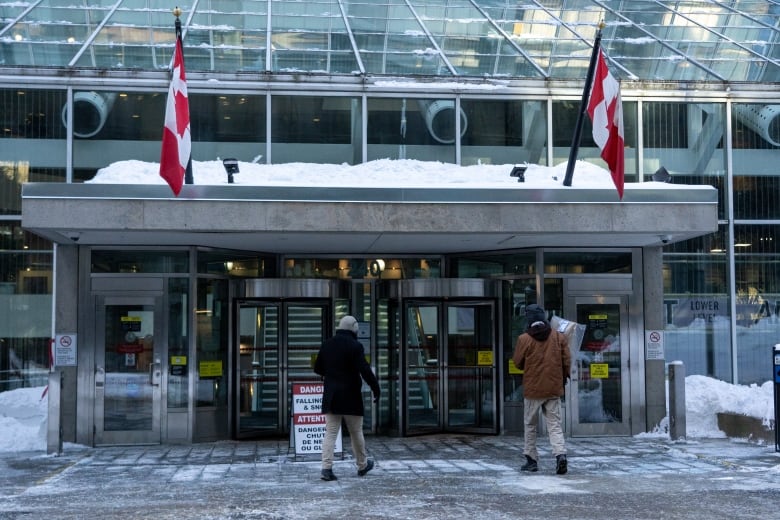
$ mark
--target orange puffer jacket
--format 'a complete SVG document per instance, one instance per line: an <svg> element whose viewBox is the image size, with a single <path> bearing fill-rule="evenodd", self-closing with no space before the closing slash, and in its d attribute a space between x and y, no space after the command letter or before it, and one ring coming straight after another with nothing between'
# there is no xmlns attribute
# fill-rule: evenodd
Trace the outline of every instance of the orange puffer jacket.
<svg viewBox="0 0 780 520"><path fill-rule="evenodd" d="M570 375L571 359L567 339L563 334L552 330L549 324L537 322L534 326L518 337L513 357L513 362L517 368L524 371L523 380L523 386L524 398L543 399L564 396L564 384Z"/></svg>

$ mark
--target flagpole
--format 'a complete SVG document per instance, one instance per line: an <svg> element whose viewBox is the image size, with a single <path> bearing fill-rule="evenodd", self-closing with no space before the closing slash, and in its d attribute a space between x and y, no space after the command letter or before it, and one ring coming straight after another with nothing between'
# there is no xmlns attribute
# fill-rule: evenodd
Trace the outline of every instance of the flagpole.
<svg viewBox="0 0 780 520"><path fill-rule="evenodd" d="M180 17L182 13L182 9L176 6L173 11L175 18L175 32L177 43L177 45L181 45L181 54L182 64L184 63L182 31ZM190 156L185 170L184 183L187 184L194 184L192 168L192 161Z"/></svg>
<svg viewBox="0 0 780 520"><path fill-rule="evenodd" d="M583 91L581 104L576 123L566 171L563 183L563 185L568 187L572 185L572 178L580 144L582 128L590 94L601 40L602 36L602 30L605 24L602 20L599 24L593 47L592 54L587 72L585 84Z"/></svg>

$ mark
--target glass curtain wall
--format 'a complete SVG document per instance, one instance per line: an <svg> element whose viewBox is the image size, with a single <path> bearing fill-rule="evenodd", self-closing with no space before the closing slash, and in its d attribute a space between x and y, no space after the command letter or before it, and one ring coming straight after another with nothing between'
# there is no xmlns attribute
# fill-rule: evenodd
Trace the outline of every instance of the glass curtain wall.
<svg viewBox="0 0 780 520"><path fill-rule="evenodd" d="M665 346L667 360L683 360L687 373L705 375L728 381L733 380L731 333L732 319L727 256L725 252L728 247L728 228L724 224L716 233L666 247L664 267L665 317L666 323ZM674 184L711 185L719 191L718 217L723 220L727 216L726 133L725 103L684 103L683 102L644 102L642 108L644 172L648 181L661 166L668 171ZM674 230L674 222L669 222L669 228Z"/></svg>
<svg viewBox="0 0 780 520"><path fill-rule="evenodd" d="M49 362L48 346L51 333L52 249L50 242L21 229L21 187L24 182L65 182L66 130L62 123L61 111L66 98L65 90L19 89L0 89L0 228L0 310L0 367L0 391L23 387L46 385Z"/></svg>
<svg viewBox="0 0 780 520"><path fill-rule="evenodd" d="M735 266L737 371L739 382L744 384L761 383L772 379L771 367L768 362L770 349L778 342L780 306L780 180L777 167L780 156L780 105L734 103L732 107L733 201L734 234L733 251Z"/></svg>

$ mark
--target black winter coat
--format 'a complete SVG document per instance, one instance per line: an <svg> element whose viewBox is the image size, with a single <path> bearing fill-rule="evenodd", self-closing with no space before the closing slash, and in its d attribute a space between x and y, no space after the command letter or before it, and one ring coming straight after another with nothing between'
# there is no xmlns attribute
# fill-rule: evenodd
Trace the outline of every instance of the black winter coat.
<svg viewBox="0 0 780 520"><path fill-rule="evenodd" d="M322 405L322 412L343 415L351 415L364 416L364 408L361 390L363 379L369 385L375 398L379 398L380 390L378 381L365 358L363 346L356 338L356 334L346 330L337 330L335 335L323 342L315 362L314 371L324 377L324 389Z"/></svg>

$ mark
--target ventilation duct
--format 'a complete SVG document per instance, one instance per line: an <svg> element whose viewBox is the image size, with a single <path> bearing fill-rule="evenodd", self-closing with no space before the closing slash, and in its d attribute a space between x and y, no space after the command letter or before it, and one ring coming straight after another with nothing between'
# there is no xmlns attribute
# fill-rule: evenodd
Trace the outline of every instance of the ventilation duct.
<svg viewBox="0 0 780 520"><path fill-rule="evenodd" d="M73 103L74 110L73 125L73 131L75 136L81 138L90 138L97 134L103 127L115 101L117 94L113 93L99 93L92 91L87 92L78 92L74 94ZM63 123L67 128L67 105L63 107L62 114Z"/></svg>
<svg viewBox="0 0 780 520"><path fill-rule="evenodd" d="M780 105L760 105L734 104L736 118L743 124L756 133L766 141L774 146L780 146Z"/></svg>
<svg viewBox="0 0 780 520"><path fill-rule="evenodd" d="M418 104L421 111L430 135L437 141L443 144L452 144L455 140L455 120L454 116L455 104L454 100L439 100L433 101L419 100ZM462 108L460 111L460 123L461 137L465 134L467 127L467 118Z"/></svg>

